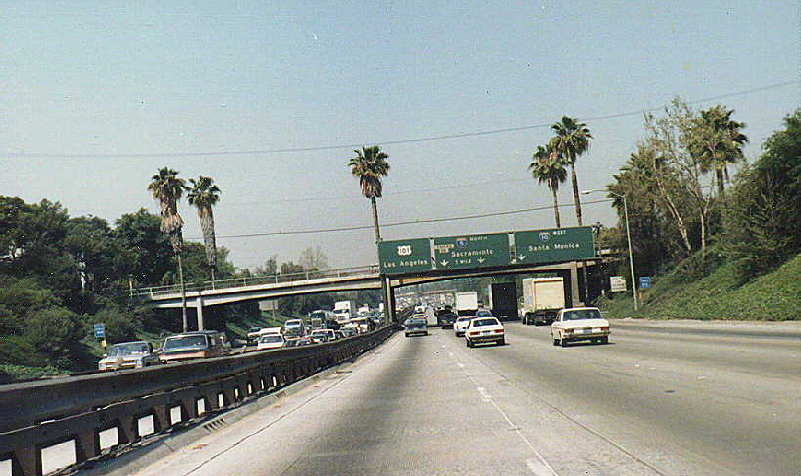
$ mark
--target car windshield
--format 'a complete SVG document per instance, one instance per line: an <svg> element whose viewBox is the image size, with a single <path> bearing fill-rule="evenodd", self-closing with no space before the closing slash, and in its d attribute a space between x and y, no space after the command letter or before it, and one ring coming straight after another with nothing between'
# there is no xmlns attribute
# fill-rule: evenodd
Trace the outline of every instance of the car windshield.
<svg viewBox="0 0 801 476"><path fill-rule="evenodd" d="M273 343L282 342L283 338L279 335L269 335L262 337L259 339L259 343Z"/></svg>
<svg viewBox="0 0 801 476"><path fill-rule="evenodd" d="M252 333L253 332L258 332L262 329L259 327L251 327L248 332Z"/></svg>
<svg viewBox="0 0 801 476"><path fill-rule="evenodd" d="M317 330L312 333L313 336L329 336L333 334L333 331L327 330Z"/></svg>
<svg viewBox="0 0 801 476"><path fill-rule="evenodd" d="M457 322L462 322L469 321L475 318L475 316L471 316L467 317L459 317L457 320Z"/></svg>
<svg viewBox="0 0 801 476"><path fill-rule="evenodd" d="M149 347L147 343L128 343L124 344L118 344L113 346L109 348L108 355L111 356L116 356L136 354L144 354L149 352Z"/></svg>
<svg viewBox="0 0 801 476"><path fill-rule="evenodd" d="M479 327L488 326L499 325L499 322L494 318L484 318L480 319L476 319L472 321L471 326L474 327Z"/></svg>
<svg viewBox="0 0 801 476"><path fill-rule="evenodd" d="M204 335L196 335L192 336L183 336L167 338L164 345L164 351L175 350L197 350L206 348L208 346L207 341L207 337Z"/></svg>
<svg viewBox="0 0 801 476"><path fill-rule="evenodd" d="M286 327L296 327L301 325L301 321L286 321L285 324Z"/></svg>
<svg viewBox="0 0 801 476"><path fill-rule="evenodd" d="M563 321L579 320L594 319L603 319L598 309L582 309L578 310L566 311L564 312L562 318Z"/></svg>
<svg viewBox="0 0 801 476"><path fill-rule="evenodd" d="M492 313L488 311L478 311L476 315L478 317L488 317L492 316Z"/></svg>
<svg viewBox="0 0 801 476"><path fill-rule="evenodd" d="M414 320L410 320L407 324L407 327L423 327L427 325L427 321L418 319L412 319Z"/></svg>

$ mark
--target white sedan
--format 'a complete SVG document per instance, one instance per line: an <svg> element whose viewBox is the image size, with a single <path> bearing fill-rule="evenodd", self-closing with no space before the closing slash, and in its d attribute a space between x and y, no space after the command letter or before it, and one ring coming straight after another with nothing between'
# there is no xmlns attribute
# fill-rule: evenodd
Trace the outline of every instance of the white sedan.
<svg viewBox="0 0 801 476"><path fill-rule="evenodd" d="M465 338L467 347L473 347L477 344L492 342L498 345L505 345L505 332L504 328L497 318L493 317L477 317L471 320L465 332Z"/></svg>
<svg viewBox="0 0 801 476"><path fill-rule="evenodd" d="M284 337L280 334L269 334L265 335L262 335L257 342L257 350L264 350L279 349L284 346L285 341Z"/></svg>
<svg viewBox="0 0 801 476"><path fill-rule="evenodd" d="M588 340L594 343L607 344L610 331L609 322L601 316L599 309L592 307L582 307L580 308L568 308L560 310L555 320L551 326L551 333L553 340L553 346L559 346L566 347L569 342L584 340Z"/></svg>
<svg viewBox="0 0 801 476"><path fill-rule="evenodd" d="M460 337L464 336L466 330L469 325L471 320L476 318L473 316L462 316L457 318L453 325L453 329L456 337Z"/></svg>

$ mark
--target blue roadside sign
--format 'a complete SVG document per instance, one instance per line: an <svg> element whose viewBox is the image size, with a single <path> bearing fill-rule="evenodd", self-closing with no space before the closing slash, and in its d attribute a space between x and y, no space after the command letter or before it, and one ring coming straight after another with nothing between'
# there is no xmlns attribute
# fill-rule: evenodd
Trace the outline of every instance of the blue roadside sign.
<svg viewBox="0 0 801 476"><path fill-rule="evenodd" d="M648 276L644 276L639 278L639 287L642 289L646 289L651 288L652 282L652 278Z"/></svg>
<svg viewBox="0 0 801 476"><path fill-rule="evenodd" d="M102 324L94 324L94 337L100 339L105 338L105 324L100 323Z"/></svg>

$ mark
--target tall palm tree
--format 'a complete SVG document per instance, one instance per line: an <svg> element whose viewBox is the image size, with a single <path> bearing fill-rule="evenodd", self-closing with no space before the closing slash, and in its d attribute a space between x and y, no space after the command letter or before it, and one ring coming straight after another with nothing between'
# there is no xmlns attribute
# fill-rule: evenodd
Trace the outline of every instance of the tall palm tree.
<svg viewBox="0 0 801 476"><path fill-rule="evenodd" d="M545 146L538 146L537 150L532 157L532 161L529 165L529 169L538 182L547 184L552 193L553 199L553 205L556 227L561 229L561 224L557 194L560 184L565 182L567 178L567 172L563 164L550 144Z"/></svg>
<svg viewBox="0 0 801 476"><path fill-rule="evenodd" d="M561 121L555 123L550 127L555 134L551 141L551 146L562 162L566 165L570 165L575 208L577 220L579 227L583 224L578 182L575 167L575 163L578 158L588 150L592 136L586 124L581 122L574 118L563 116Z"/></svg>
<svg viewBox="0 0 801 476"><path fill-rule="evenodd" d="M190 178L189 181L191 185L188 189L187 197L189 204L197 208L202 230L208 266L209 266L212 281L215 281L215 272L217 263L215 225L214 223L213 208L220 199L220 195L221 191L218 186L214 184L213 178L205 176L200 176L197 180Z"/></svg>
<svg viewBox="0 0 801 476"><path fill-rule="evenodd" d="M182 316L183 330L188 331L188 321L186 307L186 301L181 256L183 242L182 233L183 220L177 210L177 203L182 196L185 188L185 181L178 177L178 172L167 167L160 168L157 174L153 175L150 183L147 188L155 199L159 201L161 212L161 232L167 234L178 262L178 272L182 298Z"/></svg>
<svg viewBox="0 0 801 476"><path fill-rule="evenodd" d="M357 155L349 161L348 165L351 169L352 175L359 178L362 194L371 201L373 215L376 245L381 241L378 219L376 199L382 197L382 177L387 176L390 166L387 160L390 157L377 146L364 147L360 150L353 150Z"/></svg>
<svg viewBox="0 0 801 476"><path fill-rule="evenodd" d="M720 104L700 113L692 122L688 139L688 147L690 151L700 162L702 172L707 173L714 170L719 197L724 197L724 182L728 180L728 165L740 161L744 158L742 148L749 138L740 131L745 127L745 123L732 120L733 109L729 110Z"/></svg>

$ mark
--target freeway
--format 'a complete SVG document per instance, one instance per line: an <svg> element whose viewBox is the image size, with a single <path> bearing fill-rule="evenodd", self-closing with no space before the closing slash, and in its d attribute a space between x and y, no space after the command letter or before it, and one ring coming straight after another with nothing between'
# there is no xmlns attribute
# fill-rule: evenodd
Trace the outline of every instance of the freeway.
<svg viewBox="0 0 801 476"><path fill-rule="evenodd" d="M575 345L565 349L552 347L547 328L507 323L508 346L469 349L449 331L436 329L427 337L405 338L399 333L379 348L317 384L201 439L142 470L147 475L226 474L528 474L547 475L600 474L798 474L801 460L801 327L751 326L615 322L610 346Z"/></svg>

